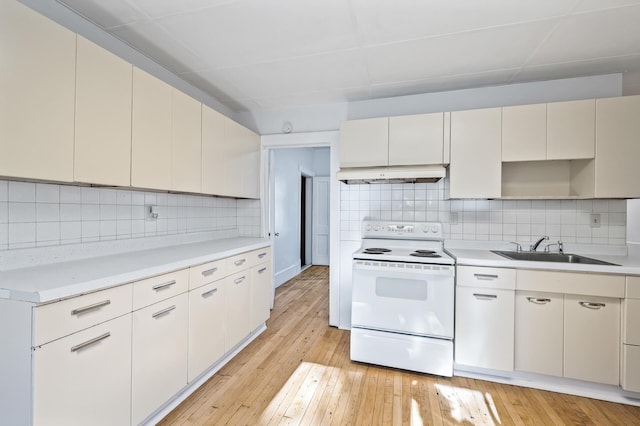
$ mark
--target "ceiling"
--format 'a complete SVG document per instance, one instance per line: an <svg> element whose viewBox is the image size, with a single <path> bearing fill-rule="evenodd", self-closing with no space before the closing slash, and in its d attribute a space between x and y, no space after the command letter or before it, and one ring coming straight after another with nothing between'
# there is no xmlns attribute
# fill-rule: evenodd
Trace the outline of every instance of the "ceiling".
<svg viewBox="0 0 640 426"><path fill-rule="evenodd" d="M57 0L75 11L237 112L382 98L485 86L622 72L640 73L640 0L247 0Z"/></svg>

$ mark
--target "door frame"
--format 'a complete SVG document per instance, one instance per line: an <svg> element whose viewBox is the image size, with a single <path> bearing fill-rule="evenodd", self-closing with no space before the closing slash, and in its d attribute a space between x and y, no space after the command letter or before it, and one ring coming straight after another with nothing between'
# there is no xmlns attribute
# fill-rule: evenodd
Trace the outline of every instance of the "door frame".
<svg viewBox="0 0 640 426"><path fill-rule="evenodd" d="M340 185L335 176L339 168L339 131L325 131L320 132L281 134L261 136L262 168L261 208L264 213L262 217L263 237L271 239L273 245L274 235L274 219L270 209L273 201L273 173L270 169L274 150L285 148L299 148L328 147L330 151L330 270L329 297L329 325L338 326L339 322L339 272L340 268L339 251L339 243Z"/></svg>

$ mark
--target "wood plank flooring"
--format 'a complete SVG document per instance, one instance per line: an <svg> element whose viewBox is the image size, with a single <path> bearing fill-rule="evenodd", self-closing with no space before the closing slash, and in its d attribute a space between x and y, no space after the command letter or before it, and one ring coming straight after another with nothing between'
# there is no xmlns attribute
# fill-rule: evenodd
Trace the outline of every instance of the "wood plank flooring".
<svg viewBox="0 0 640 426"><path fill-rule="evenodd" d="M640 425L640 408L585 398L458 377L450 379L351 362L349 358L349 332L328 326L328 267L314 266L277 289L275 307L267 324L268 329L162 421L162 425L434 425Z"/></svg>

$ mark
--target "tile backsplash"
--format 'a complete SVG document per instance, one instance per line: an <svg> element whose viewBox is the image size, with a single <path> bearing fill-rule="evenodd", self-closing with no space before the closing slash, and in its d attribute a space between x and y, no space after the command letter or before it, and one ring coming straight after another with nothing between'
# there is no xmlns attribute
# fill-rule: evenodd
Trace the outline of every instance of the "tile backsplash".
<svg viewBox="0 0 640 426"><path fill-rule="evenodd" d="M444 179L436 183L422 184L375 184L351 185L341 184L341 240L360 240L361 220L366 217L383 220L430 221L443 223L445 239L458 240L531 242L544 235L548 235L551 241L561 240L566 243L609 245L626 245L626 200L452 200L444 199L449 179ZM590 223L592 214L598 215L600 223L593 228Z"/></svg>
<svg viewBox="0 0 640 426"><path fill-rule="evenodd" d="M125 239L236 229L241 236L260 236L260 200L240 200L207 196L138 191L124 188L103 188L0 180L0 250L15 249ZM154 220L147 218L147 208L150 204L158 207L158 218Z"/></svg>

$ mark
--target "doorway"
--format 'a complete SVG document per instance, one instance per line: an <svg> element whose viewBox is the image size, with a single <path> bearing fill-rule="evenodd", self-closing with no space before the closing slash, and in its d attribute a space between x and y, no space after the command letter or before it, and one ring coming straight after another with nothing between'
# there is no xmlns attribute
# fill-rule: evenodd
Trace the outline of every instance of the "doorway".
<svg viewBox="0 0 640 426"><path fill-rule="evenodd" d="M301 271L312 265L312 249L311 251L312 239L311 226L313 215L313 206L312 191L313 177L307 175L301 172L300 181L300 259Z"/></svg>

